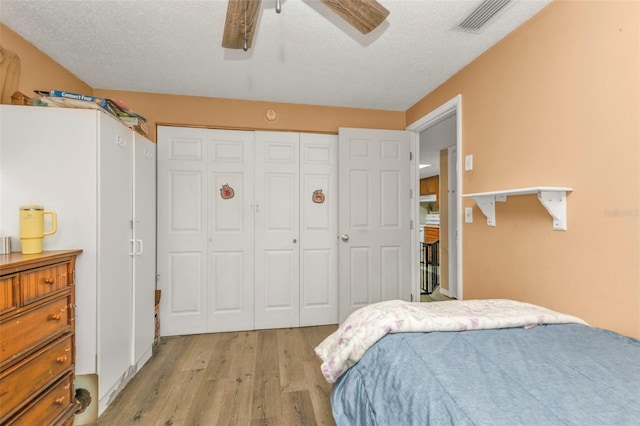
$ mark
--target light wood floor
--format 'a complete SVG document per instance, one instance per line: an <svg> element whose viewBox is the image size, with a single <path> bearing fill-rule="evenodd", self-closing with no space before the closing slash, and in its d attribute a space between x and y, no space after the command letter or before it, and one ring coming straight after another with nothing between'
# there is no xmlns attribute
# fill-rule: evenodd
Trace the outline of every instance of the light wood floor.
<svg viewBox="0 0 640 426"><path fill-rule="evenodd" d="M331 385L326 382L320 372L320 361L312 351L324 338L336 330L337 325L325 326L181 336L163 338L156 348L155 354L100 417L97 423L103 425L276 425L334 425L329 400Z"/></svg>

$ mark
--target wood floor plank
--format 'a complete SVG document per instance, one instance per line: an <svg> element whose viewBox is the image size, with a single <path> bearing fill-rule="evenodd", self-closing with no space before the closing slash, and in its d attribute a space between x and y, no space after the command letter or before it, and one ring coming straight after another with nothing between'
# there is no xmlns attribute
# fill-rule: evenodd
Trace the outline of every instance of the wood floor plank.
<svg viewBox="0 0 640 426"><path fill-rule="evenodd" d="M325 380L320 371L320 360L316 361L309 361L304 363L305 373L309 387L308 389L315 416L316 422L320 425L335 426L335 422L332 415L330 400L331 385Z"/></svg>
<svg viewBox="0 0 640 426"><path fill-rule="evenodd" d="M212 350L220 339L216 334L200 334L194 336L193 344L189 345L185 353L184 361L181 367L182 371L197 370L206 369L211 359Z"/></svg>
<svg viewBox="0 0 640 426"><path fill-rule="evenodd" d="M280 368L280 381L282 392L291 392L304 390L308 387L305 374L304 373L303 362L313 359L314 355L309 349L303 331L298 328L289 328L287 329L279 329L277 334L278 338L278 356Z"/></svg>
<svg viewBox="0 0 640 426"><path fill-rule="evenodd" d="M305 390L285 393L283 395L283 406L282 425L293 425L308 426L317 425L309 392Z"/></svg>
<svg viewBox="0 0 640 426"><path fill-rule="evenodd" d="M184 425L193 403L196 397L196 392L200 384L204 378L204 372L200 370L185 371L187 372L177 371L180 375L180 379L175 378L174 383L162 399L162 404L156 405L156 425Z"/></svg>
<svg viewBox="0 0 640 426"><path fill-rule="evenodd" d="M277 334L276 330L262 330L257 333L257 351L255 371L254 385L252 398L251 419L252 424L270 425L281 416L280 384L278 354Z"/></svg>
<svg viewBox="0 0 640 426"><path fill-rule="evenodd" d="M219 424L229 425L248 424L251 419L251 403L253 392L256 357L257 332L243 332L237 334L236 339L232 343L230 350L237 355L231 358L230 372L230 380L226 383L221 412L218 420Z"/></svg>

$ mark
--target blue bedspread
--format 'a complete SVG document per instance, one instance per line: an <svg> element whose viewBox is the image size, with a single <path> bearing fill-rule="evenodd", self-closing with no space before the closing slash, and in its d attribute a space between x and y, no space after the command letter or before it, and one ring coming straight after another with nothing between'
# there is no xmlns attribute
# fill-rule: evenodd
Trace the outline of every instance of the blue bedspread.
<svg viewBox="0 0 640 426"><path fill-rule="evenodd" d="M640 425L640 341L608 331L579 324L541 325L530 329L517 328L456 332L404 333L387 335L367 351L360 361L345 373L334 385L331 396L334 417L338 425L510 425Z"/></svg>

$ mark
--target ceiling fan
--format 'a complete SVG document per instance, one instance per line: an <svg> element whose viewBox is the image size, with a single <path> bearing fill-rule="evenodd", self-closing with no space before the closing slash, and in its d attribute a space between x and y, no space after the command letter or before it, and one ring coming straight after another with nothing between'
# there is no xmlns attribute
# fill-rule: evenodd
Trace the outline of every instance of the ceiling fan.
<svg viewBox="0 0 640 426"><path fill-rule="evenodd" d="M255 31L257 16L261 0L228 0L228 5L222 44L223 48L248 50L252 45L252 41ZM322 0L326 5L360 32L366 34L379 26L389 14L388 10L375 0ZM276 0L276 12L280 11L280 0Z"/></svg>

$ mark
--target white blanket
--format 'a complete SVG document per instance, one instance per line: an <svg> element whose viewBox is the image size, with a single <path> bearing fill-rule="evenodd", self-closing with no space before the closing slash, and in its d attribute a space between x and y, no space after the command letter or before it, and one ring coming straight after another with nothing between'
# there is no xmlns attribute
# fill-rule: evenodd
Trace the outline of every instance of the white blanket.
<svg viewBox="0 0 640 426"><path fill-rule="evenodd" d="M388 333L410 332L457 331L520 327L531 327L544 324L571 323L587 324L582 320L576 317L557 312L535 305L505 299L450 301L428 303L410 302L395 300L372 304L353 312L339 328L314 349L323 362L321 368L323 376L329 383L333 383L363 356L367 349Z"/></svg>

